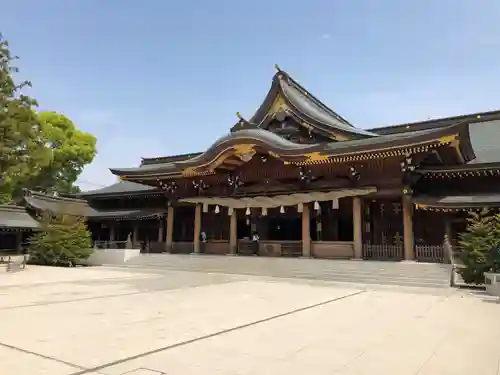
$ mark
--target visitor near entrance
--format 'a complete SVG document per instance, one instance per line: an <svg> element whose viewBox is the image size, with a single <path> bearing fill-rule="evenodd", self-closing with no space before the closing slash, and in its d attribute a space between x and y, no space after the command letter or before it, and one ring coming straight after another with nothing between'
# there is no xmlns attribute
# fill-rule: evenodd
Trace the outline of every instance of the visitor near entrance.
<svg viewBox="0 0 500 375"><path fill-rule="evenodd" d="M252 236L252 243L253 255L259 255L259 246L260 238L257 232L258 231L253 231Z"/></svg>

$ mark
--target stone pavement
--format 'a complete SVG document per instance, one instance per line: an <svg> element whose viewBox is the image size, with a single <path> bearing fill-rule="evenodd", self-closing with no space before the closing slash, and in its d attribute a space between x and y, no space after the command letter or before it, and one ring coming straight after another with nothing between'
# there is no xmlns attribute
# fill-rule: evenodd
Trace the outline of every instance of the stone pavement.
<svg viewBox="0 0 500 375"><path fill-rule="evenodd" d="M43 374L60 375L95 374L113 375L204 374L335 374L346 375L365 374L430 375L467 374L500 375L500 303L479 293L446 289L372 286L311 280L186 272L100 268L56 269L30 266L27 271L13 274L0 273L0 375L29 375Z"/></svg>

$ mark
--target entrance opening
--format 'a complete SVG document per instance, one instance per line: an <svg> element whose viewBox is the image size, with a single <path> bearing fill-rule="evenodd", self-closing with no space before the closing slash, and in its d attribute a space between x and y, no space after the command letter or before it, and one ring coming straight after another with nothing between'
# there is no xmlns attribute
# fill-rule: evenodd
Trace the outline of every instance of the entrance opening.
<svg viewBox="0 0 500 375"><path fill-rule="evenodd" d="M287 241L300 241L302 236L301 227L301 218L285 217L282 218L278 217L273 217L268 220L268 240Z"/></svg>

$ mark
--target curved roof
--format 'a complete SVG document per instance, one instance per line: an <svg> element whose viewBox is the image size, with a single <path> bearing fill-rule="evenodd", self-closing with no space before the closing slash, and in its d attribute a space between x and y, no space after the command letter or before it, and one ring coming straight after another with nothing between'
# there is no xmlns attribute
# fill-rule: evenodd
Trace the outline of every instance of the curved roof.
<svg viewBox="0 0 500 375"><path fill-rule="evenodd" d="M92 208L84 199L78 199L50 196L42 193L26 190L24 198L27 205L35 210L51 212L55 214L61 214L79 216L85 217L90 220L116 219L122 220L133 219L140 219L157 218L163 216L166 210L162 209L121 209L107 210Z"/></svg>
<svg viewBox="0 0 500 375"><path fill-rule="evenodd" d="M40 227L40 224L26 212L25 208L21 206L7 205L0 205L0 228L32 229L36 229Z"/></svg>
<svg viewBox="0 0 500 375"><path fill-rule="evenodd" d="M78 198L87 198L101 196L108 196L128 194L138 194L151 193L157 191L159 192L160 190L150 186L128 181L121 181L116 183L102 188L78 193L71 195Z"/></svg>
<svg viewBox="0 0 500 375"><path fill-rule="evenodd" d="M500 207L500 194L474 194L476 195L456 196L450 196L432 197L426 196L414 197L412 200L415 205L420 209L441 210L455 210L479 208L481 209L487 207Z"/></svg>
<svg viewBox="0 0 500 375"><path fill-rule="evenodd" d="M271 87L264 101L251 119L250 122L260 126L265 122L267 113L278 95L281 94L288 104L298 117L323 131L330 133L336 130L345 133L349 133L356 136L369 137L376 137L378 134L355 127L342 117L328 107L297 82L287 73L279 69L273 78Z"/></svg>
<svg viewBox="0 0 500 375"><path fill-rule="evenodd" d="M468 129L468 124L461 123L449 127L367 138L347 141L316 144L299 144L286 140L271 132L261 129L248 129L237 131L218 139L203 153L185 161L146 165L136 168L109 169L115 175L138 178L143 177L149 178L162 175L179 175L184 169L206 165L227 151L243 146L256 147L276 156L284 161L301 162L308 160L308 155L316 154L325 159L336 157L355 157L365 153L379 153L397 149L414 147L431 142L440 143L442 137L454 138L456 135L459 143L459 151L466 162L474 158L474 153L470 145Z"/></svg>

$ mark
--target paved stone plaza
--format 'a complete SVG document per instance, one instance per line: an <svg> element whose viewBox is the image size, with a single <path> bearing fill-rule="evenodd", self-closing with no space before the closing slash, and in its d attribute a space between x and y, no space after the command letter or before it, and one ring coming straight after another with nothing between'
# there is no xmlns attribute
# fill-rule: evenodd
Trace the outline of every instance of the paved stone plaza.
<svg viewBox="0 0 500 375"><path fill-rule="evenodd" d="M254 374L339 374L430 375L467 374L500 375L500 303L477 292L445 289L369 286L321 281L157 270L94 268L65 269L30 267L26 271L13 274L0 272L0 375L71 375L84 374L127 375Z"/></svg>

